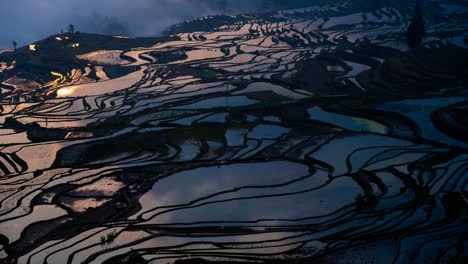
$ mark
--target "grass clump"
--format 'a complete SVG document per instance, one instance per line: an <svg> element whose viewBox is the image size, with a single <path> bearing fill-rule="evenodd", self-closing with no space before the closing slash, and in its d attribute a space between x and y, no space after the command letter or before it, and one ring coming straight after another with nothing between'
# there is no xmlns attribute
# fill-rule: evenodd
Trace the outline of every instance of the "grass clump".
<svg viewBox="0 0 468 264"><path fill-rule="evenodd" d="M378 203L378 199L373 192L368 192L365 194L358 194L355 198L355 202L356 206L360 209L370 209L374 208L377 204Z"/></svg>
<svg viewBox="0 0 468 264"><path fill-rule="evenodd" d="M101 246L105 246L113 244L117 236L117 233L114 229L113 231L101 236L100 240L101 242Z"/></svg>

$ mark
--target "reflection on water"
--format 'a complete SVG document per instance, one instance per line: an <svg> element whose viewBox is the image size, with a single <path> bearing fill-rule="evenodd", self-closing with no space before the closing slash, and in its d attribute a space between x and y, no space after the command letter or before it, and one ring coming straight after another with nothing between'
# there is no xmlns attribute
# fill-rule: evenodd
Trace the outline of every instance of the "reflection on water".
<svg viewBox="0 0 468 264"><path fill-rule="evenodd" d="M361 118L342 115L325 111L319 107L314 107L308 110L311 119L331 124L348 130L366 132L371 132L381 134L388 134L388 128L378 122L367 119Z"/></svg>
<svg viewBox="0 0 468 264"><path fill-rule="evenodd" d="M129 74L125 76L102 82L94 83L90 83L78 85L71 87L66 87L62 88L57 91L57 95L59 98L66 97L76 97L85 96L100 95L113 92L118 91L129 88L136 83L141 80L144 74L145 67L141 67L141 69L135 72Z"/></svg>
<svg viewBox="0 0 468 264"><path fill-rule="evenodd" d="M273 139L279 138L280 137L285 134L290 130L288 129L280 126L272 125L259 125L254 128L249 134L249 138Z"/></svg>
<svg viewBox="0 0 468 264"><path fill-rule="evenodd" d="M225 135L227 146L232 147L240 147L244 145L244 142L245 136L248 132L248 130L246 129L230 128L229 130L228 128Z"/></svg>
<svg viewBox="0 0 468 264"><path fill-rule="evenodd" d="M179 173L161 180L154 185L152 190L139 199L143 209L132 218L141 218L150 220L142 224L155 224L211 222L254 221L258 219L295 219L313 215L317 216L332 212L353 202L355 195L361 191L359 187L350 177L336 179L333 183L319 189L323 185L327 183L328 178L326 172L320 172L310 175L308 167L301 164L284 161L261 163L227 165L223 166L203 168ZM335 196L338 191L341 196Z"/></svg>
<svg viewBox="0 0 468 264"><path fill-rule="evenodd" d="M190 105L183 105L176 107L173 108L175 109L208 109L220 107L236 107L250 105L257 103L257 101L244 96L233 96L231 97L220 97L209 99L204 100L196 102Z"/></svg>
<svg viewBox="0 0 468 264"><path fill-rule="evenodd" d="M67 214L65 210L57 206L53 205L39 205L34 207L32 213L24 217L17 219L13 219L9 221L0 223L0 229L2 234L8 237L9 241L13 242L19 239L21 234L17 231L22 230L31 224L43 221L60 217Z"/></svg>
<svg viewBox="0 0 468 264"><path fill-rule="evenodd" d="M422 137L442 143L457 146L461 146L467 148L468 144L465 143L448 136L435 127L431 119L431 114L435 111L444 107L461 102L466 101L467 97L450 97L448 98L437 98L415 99L404 100L386 103L383 105L376 108L397 113L398 113L409 118L418 125Z"/></svg>
<svg viewBox="0 0 468 264"><path fill-rule="evenodd" d="M72 95L74 90L74 87L66 87L68 88L63 88L58 90L57 92L57 96L60 97L66 97Z"/></svg>
<svg viewBox="0 0 468 264"><path fill-rule="evenodd" d="M141 198L140 202L143 206L142 212L156 207L165 206L173 204L187 203L197 197L234 188L239 186L260 185L269 185L281 182L289 181L308 174L308 167L299 163L283 162L272 162L268 163L240 164L227 166L202 168L194 170L182 172L164 179L154 184L153 189Z"/></svg>
<svg viewBox="0 0 468 264"><path fill-rule="evenodd" d="M17 133L5 134L1 134L1 130L3 129L0 129L0 147L1 145L14 144L25 143L29 143L30 141L27 137L27 132Z"/></svg>
<svg viewBox="0 0 468 264"><path fill-rule="evenodd" d="M28 144L24 144L12 145L5 147L1 150L3 154L13 155L17 155L19 159L27 161L27 169L23 164L22 168L30 172L37 170L41 170L49 168L51 166L55 159L57 152L63 148L74 144L75 143L70 141L68 142L51 142L48 144L34 144L32 143ZM21 166L21 162L15 165L17 166Z"/></svg>

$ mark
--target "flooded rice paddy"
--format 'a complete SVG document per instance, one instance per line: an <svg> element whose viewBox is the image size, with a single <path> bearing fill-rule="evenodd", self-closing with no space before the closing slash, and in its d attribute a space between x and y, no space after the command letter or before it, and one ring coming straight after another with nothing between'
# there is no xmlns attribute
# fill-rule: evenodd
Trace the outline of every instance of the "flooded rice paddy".
<svg viewBox="0 0 468 264"><path fill-rule="evenodd" d="M166 263L197 258L214 261L291 263L296 260L323 263L343 263L342 259L367 263L418 263L430 259L449 261L466 255L468 156L466 139L443 128L441 124L456 124L457 113L467 109L467 96L424 96L408 99L385 95L359 80L360 74L381 65L388 57L364 52L360 47L364 40L384 51L405 31L409 19L398 9L389 7L366 13L349 11L345 5L316 7L275 13L275 22L250 18L206 32L180 33L174 40L129 50L101 50L77 56L91 65L74 71L70 78L60 77L49 85L46 99L37 101L43 90L34 95L6 93L0 102L0 254L0 263ZM105 72L111 67L137 68L129 73L113 79ZM347 85L329 87L330 79ZM447 30L456 25L448 22L439 26ZM379 95L372 100L360 100L370 94ZM291 78L299 78L302 84L291 83ZM9 65L2 62L0 70L5 70ZM92 72L97 80L87 79ZM304 68L313 70L301 75ZM398 55L404 50L391 50Z"/></svg>

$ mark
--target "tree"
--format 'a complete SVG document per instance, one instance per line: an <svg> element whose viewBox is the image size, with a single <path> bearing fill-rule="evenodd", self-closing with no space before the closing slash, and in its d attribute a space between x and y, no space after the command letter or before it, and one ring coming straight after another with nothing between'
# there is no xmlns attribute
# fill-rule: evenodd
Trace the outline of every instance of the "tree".
<svg viewBox="0 0 468 264"><path fill-rule="evenodd" d="M73 34L74 32L74 25L72 24L71 23L68 27L68 29L69 33Z"/></svg>
<svg viewBox="0 0 468 264"><path fill-rule="evenodd" d="M13 41L12 44L15 52L17 49L17 45L18 45L16 41Z"/></svg>
<svg viewBox="0 0 468 264"><path fill-rule="evenodd" d="M421 5L419 0L417 0L415 8L415 12L412 21L409 26L407 32L407 40L408 44L411 48L415 48L419 46L424 38L426 34L425 26L422 11Z"/></svg>

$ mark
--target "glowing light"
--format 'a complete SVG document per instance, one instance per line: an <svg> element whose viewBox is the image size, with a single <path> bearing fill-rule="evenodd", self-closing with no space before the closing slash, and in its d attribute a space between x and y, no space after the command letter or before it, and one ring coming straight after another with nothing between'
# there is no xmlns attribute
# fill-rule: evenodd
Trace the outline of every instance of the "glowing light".
<svg viewBox="0 0 468 264"><path fill-rule="evenodd" d="M29 46L29 50L32 51L37 51L36 46L37 48L36 44L30 44Z"/></svg>
<svg viewBox="0 0 468 264"><path fill-rule="evenodd" d="M80 45L80 43L74 43L69 46L73 48L78 48Z"/></svg>
<svg viewBox="0 0 468 264"><path fill-rule="evenodd" d="M54 76L58 77L57 79L53 81L48 83L47 85L51 85L54 86L58 85L63 79L65 77L61 74L57 72L53 72L52 70L51 74Z"/></svg>
<svg viewBox="0 0 468 264"><path fill-rule="evenodd" d="M62 41L63 39L60 37L56 37L54 38L58 41Z"/></svg>
<svg viewBox="0 0 468 264"><path fill-rule="evenodd" d="M74 88L72 87L68 87L66 88L62 88L57 91L57 96L60 97L66 97L72 94L73 94Z"/></svg>
<svg viewBox="0 0 468 264"><path fill-rule="evenodd" d="M54 76L58 76L57 77L63 78L63 75L57 72L53 72L52 70L51 74Z"/></svg>

